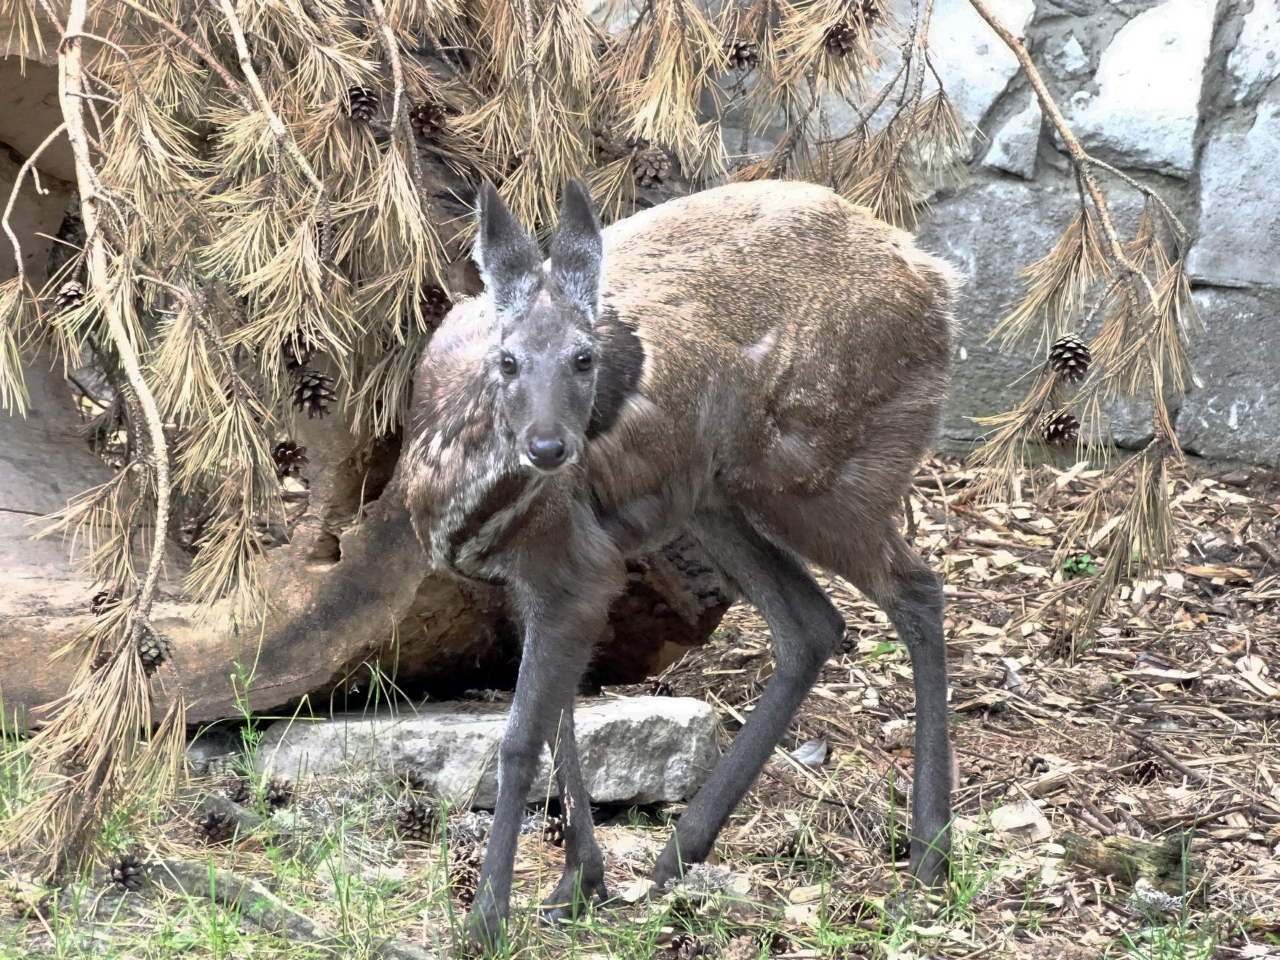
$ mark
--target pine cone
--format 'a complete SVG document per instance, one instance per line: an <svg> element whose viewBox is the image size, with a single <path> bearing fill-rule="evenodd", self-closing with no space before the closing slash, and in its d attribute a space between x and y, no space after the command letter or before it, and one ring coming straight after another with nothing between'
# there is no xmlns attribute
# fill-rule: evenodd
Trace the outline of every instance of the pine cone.
<svg viewBox="0 0 1280 960"><path fill-rule="evenodd" d="M83 305L85 297L85 290L80 282L72 280L62 285L55 296L54 301L55 309L60 313L75 309Z"/></svg>
<svg viewBox="0 0 1280 960"><path fill-rule="evenodd" d="M432 843L437 835L438 827L438 810L434 804L418 800L414 800L402 807L397 816L396 824L398 832L402 840L427 844Z"/></svg>
<svg viewBox="0 0 1280 960"><path fill-rule="evenodd" d="M735 38L726 43L726 48L730 69L748 72L756 68L759 63L759 45L752 41Z"/></svg>
<svg viewBox="0 0 1280 960"><path fill-rule="evenodd" d="M879 0L861 0L859 12L863 23L868 25L877 23L882 19L883 13Z"/></svg>
<svg viewBox="0 0 1280 960"><path fill-rule="evenodd" d="M163 664L171 658L174 650L172 642L165 636L157 632L149 624L143 624L138 641L138 652L145 672L148 677L153 676Z"/></svg>
<svg viewBox="0 0 1280 960"><path fill-rule="evenodd" d="M1079 337L1073 334L1067 334L1055 341L1050 349L1049 364L1054 372L1068 382L1077 382L1084 379L1091 362L1091 352L1087 344Z"/></svg>
<svg viewBox="0 0 1280 960"><path fill-rule="evenodd" d="M305 367L313 355L314 351L310 342L295 332L284 340L281 349L286 368L290 373Z"/></svg>
<svg viewBox="0 0 1280 960"><path fill-rule="evenodd" d="M478 886L482 864L482 859L476 850L472 849L466 853L456 852L450 857L449 874L449 883L454 895L462 906L469 907L474 901Z"/></svg>
<svg viewBox="0 0 1280 960"><path fill-rule="evenodd" d="M1032 754L1019 756L1017 763L1018 774L1023 777L1035 777L1049 771L1049 764L1043 757Z"/></svg>
<svg viewBox="0 0 1280 960"><path fill-rule="evenodd" d="M272 810L279 810L289 806L292 802L294 794L293 784L288 780L274 776L268 783L264 798L268 807Z"/></svg>
<svg viewBox="0 0 1280 960"><path fill-rule="evenodd" d="M306 455L307 447L299 446L292 440L280 441L273 449L272 457L276 465L276 470L279 480L288 477L299 477L302 467L310 461Z"/></svg>
<svg viewBox="0 0 1280 960"><path fill-rule="evenodd" d="M122 602L122 598L116 589L98 591L91 599L91 613L95 616L102 616L118 606Z"/></svg>
<svg viewBox="0 0 1280 960"><path fill-rule="evenodd" d="M542 835L544 842L554 847L561 848L565 845L565 824L563 818L558 816L547 816L543 826Z"/></svg>
<svg viewBox="0 0 1280 960"><path fill-rule="evenodd" d="M855 653L857 649L857 638L846 630L841 639L839 648L842 653L847 655Z"/></svg>
<svg viewBox="0 0 1280 960"><path fill-rule="evenodd" d="M333 378L308 370L304 370L299 374L294 393L294 407L299 410L305 410L309 419L318 415L322 417L328 412L328 407L336 398L336 393L332 390Z"/></svg>
<svg viewBox="0 0 1280 960"><path fill-rule="evenodd" d="M638 151L633 159L632 170L633 178L640 187L644 188L660 185L670 174L670 164L666 152L660 147L655 146Z"/></svg>
<svg viewBox="0 0 1280 960"><path fill-rule="evenodd" d="M824 40L825 48L830 55L842 58L854 51L857 45L857 31L846 20L841 20L827 29Z"/></svg>
<svg viewBox="0 0 1280 960"><path fill-rule="evenodd" d="M797 831L791 830L769 844L768 856L772 859L786 860L790 861L796 859L803 851L803 839Z"/></svg>
<svg viewBox="0 0 1280 960"><path fill-rule="evenodd" d="M419 140L428 141L437 138L446 128L448 117L448 113L444 104L434 99L428 99L414 106L410 113L409 118L414 136Z"/></svg>
<svg viewBox="0 0 1280 960"><path fill-rule="evenodd" d="M697 958L706 956L708 952L706 945L697 937L690 933L682 932L674 935L668 945L668 956L674 960L693 960Z"/></svg>
<svg viewBox="0 0 1280 960"><path fill-rule="evenodd" d="M124 855L109 865L108 872L111 882L119 889L129 891L137 891L142 887L145 876L145 864L138 857L131 855Z"/></svg>
<svg viewBox="0 0 1280 960"><path fill-rule="evenodd" d="M1076 417L1069 413L1064 413L1056 416L1049 415L1042 419L1040 427L1043 438L1049 445L1062 446L1077 442L1079 435L1080 424Z"/></svg>
<svg viewBox="0 0 1280 960"><path fill-rule="evenodd" d="M429 328L433 329L437 328L453 307L453 302L446 291L437 284L428 284L422 288L419 301L421 313Z"/></svg>
<svg viewBox="0 0 1280 960"><path fill-rule="evenodd" d="M229 781L223 786L223 792L227 799L240 806L249 806L253 800L252 784L245 778L240 777Z"/></svg>
<svg viewBox="0 0 1280 960"><path fill-rule="evenodd" d="M378 109L379 99L375 90L358 85L351 85L347 91L347 112L352 119L361 122L367 122L373 119Z"/></svg>
<svg viewBox="0 0 1280 960"><path fill-rule="evenodd" d="M234 837L237 825L235 820L226 815L211 811L195 819L195 830L197 838L207 845L214 845L226 843Z"/></svg>

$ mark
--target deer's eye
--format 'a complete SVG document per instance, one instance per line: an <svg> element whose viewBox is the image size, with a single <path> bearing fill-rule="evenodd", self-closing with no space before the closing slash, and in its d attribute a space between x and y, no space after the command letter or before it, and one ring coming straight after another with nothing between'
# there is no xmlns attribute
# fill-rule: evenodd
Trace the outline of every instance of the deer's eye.
<svg viewBox="0 0 1280 960"><path fill-rule="evenodd" d="M587 351L583 351L578 354L575 359L575 368L580 372L586 372L591 369L593 362L593 357L591 353Z"/></svg>
<svg viewBox="0 0 1280 960"><path fill-rule="evenodd" d="M505 353L501 355L500 364L501 373L508 377L514 377L518 371L518 365L516 359L510 354Z"/></svg>

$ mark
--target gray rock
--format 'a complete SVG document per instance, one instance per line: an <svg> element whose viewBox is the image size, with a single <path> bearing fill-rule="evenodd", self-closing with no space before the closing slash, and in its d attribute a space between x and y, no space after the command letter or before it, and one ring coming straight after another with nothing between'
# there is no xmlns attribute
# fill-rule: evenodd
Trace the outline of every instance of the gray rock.
<svg viewBox="0 0 1280 960"><path fill-rule="evenodd" d="M1215 285L1242 287L1252 285L1280 286L1280 184L1275 175L1277 148L1280 143L1280 102L1259 103L1255 120L1249 130L1243 133L1227 128L1214 132L1202 153L1200 169L1200 217L1198 237L1189 254L1188 267L1194 280Z"/></svg>
<svg viewBox="0 0 1280 960"><path fill-rule="evenodd" d="M1202 385L1191 391L1184 399L1176 420L1177 433L1187 451L1205 456L1279 465L1280 452L1280 369L1280 291L1255 291L1200 289L1194 295L1204 328L1204 335L1192 343L1192 359Z"/></svg>
<svg viewBox="0 0 1280 960"><path fill-rule="evenodd" d="M1074 34L1070 34L1067 39L1057 51L1049 53L1047 58L1051 65L1055 67L1060 75L1067 77L1073 77L1082 75L1087 72L1090 66L1090 61L1080 42Z"/></svg>
<svg viewBox="0 0 1280 960"><path fill-rule="evenodd" d="M456 804L490 809L497 798L497 752L507 719L506 707L471 703L426 703L413 715L343 716L315 723L280 721L266 730L257 761L260 771L292 779L342 772L377 772L387 776L414 773L433 791ZM693 796L718 758L715 715L704 702L689 698L638 697L580 702L575 714L576 736L588 790L594 802L625 803L673 802ZM549 750L545 747L530 799L531 803L556 793Z"/></svg>
<svg viewBox="0 0 1280 960"><path fill-rule="evenodd" d="M1096 149L1121 163L1184 178L1190 175L1194 162L1194 137L1205 64L1209 53L1213 27L1214 5L1210 0L1170 0L1135 17L1118 31L1102 54L1094 79L1098 93L1081 92L1071 98L1068 119L1086 149Z"/></svg>
<svg viewBox="0 0 1280 960"><path fill-rule="evenodd" d="M1232 80L1232 94L1235 101L1240 102L1260 95L1265 87L1280 77L1280 0L1254 0L1252 10L1245 16L1240 34L1227 62L1227 70Z"/></svg>
<svg viewBox="0 0 1280 960"><path fill-rule="evenodd" d="M1034 95L1028 92L1026 107L1009 119L993 136L991 144L982 162L983 167L1000 170L1029 180L1034 178L1036 161L1042 124L1042 112Z"/></svg>
<svg viewBox="0 0 1280 960"><path fill-rule="evenodd" d="M1019 69L1016 59L990 27L976 14L967 0L937 0L930 25L929 52L942 77L945 88L955 101L965 119L976 126L1006 88ZM1033 0L993 0L989 5L1002 22L1016 35L1022 37L1034 11Z"/></svg>

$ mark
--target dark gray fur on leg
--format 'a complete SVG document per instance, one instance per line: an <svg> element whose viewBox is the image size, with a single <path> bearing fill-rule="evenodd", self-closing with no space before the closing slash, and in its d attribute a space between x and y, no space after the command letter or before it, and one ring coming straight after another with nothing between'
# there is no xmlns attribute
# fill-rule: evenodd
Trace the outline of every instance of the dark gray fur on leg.
<svg viewBox="0 0 1280 960"><path fill-rule="evenodd" d="M915 747L911 837L911 872L924 885L935 886L945 879L950 848L951 790L951 760L948 718L946 646L943 625L943 593L938 579L896 534L892 535L889 587L872 593L871 599L884 610L911 654L915 696Z"/></svg>
<svg viewBox="0 0 1280 960"><path fill-rule="evenodd" d="M554 758L565 832L565 870L558 885L543 905L543 918L551 922L572 919L581 907L595 900L608 900L608 892L604 882L604 865L603 856L595 838L588 792L583 780L575 739L572 708L562 715L558 736L550 744Z"/></svg>
<svg viewBox="0 0 1280 960"><path fill-rule="evenodd" d="M823 591L795 557L758 533L739 513L726 511L699 517L695 533L705 550L763 615L773 634L776 668L752 714L708 779L681 817L676 830L650 875L659 885L680 875L683 865L705 861L723 825L757 777L843 634L844 622Z"/></svg>

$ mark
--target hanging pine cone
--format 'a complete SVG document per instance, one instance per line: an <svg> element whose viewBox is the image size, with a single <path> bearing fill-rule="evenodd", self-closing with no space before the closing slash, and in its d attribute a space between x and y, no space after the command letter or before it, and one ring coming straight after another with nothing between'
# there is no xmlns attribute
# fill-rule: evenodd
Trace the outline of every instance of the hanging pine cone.
<svg viewBox="0 0 1280 960"><path fill-rule="evenodd" d="M281 350L286 368L289 372L294 372L304 367L312 358L314 351L309 341L302 336L295 333L286 338L282 343Z"/></svg>
<svg viewBox="0 0 1280 960"><path fill-rule="evenodd" d="M674 935L668 945L668 956L674 960L694 960L708 954L707 946L696 936L687 932L682 932Z"/></svg>
<svg viewBox="0 0 1280 960"><path fill-rule="evenodd" d="M1041 420L1040 429L1045 442L1054 446L1064 446L1076 442L1079 435L1080 424L1077 418L1069 413L1063 413L1056 416L1049 415Z"/></svg>
<svg viewBox="0 0 1280 960"><path fill-rule="evenodd" d="M379 105L378 94L372 89L358 85L351 85L347 91L347 112L353 120L364 122L372 120L376 113Z"/></svg>
<svg viewBox="0 0 1280 960"><path fill-rule="evenodd" d="M482 863L482 859L477 850L472 849L464 853L459 851L451 855L449 867L449 883L453 894L464 908L471 906L477 893Z"/></svg>
<svg viewBox="0 0 1280 960"><path fill-rule="evenodd" d="M195 831L198 840L208 845L216 845L228 842L232 839L236 831L236 821L229 816L211 811L198 817L195 821Z"/></svg>
<svg viewBox="0 0 1280 960"><path fill-rule="evenodd" d="M95 616L102 616L119 606L122 600L118 590L101 590L91 598L91 613Z"/></svg>
<svg viewBox="0 0 1280 960"><path fill-rule="evenodd" d="M1079 337L1073 334L1067 334L1056 340L1051 347L1049 358L1050 367L1057 375L1069 382L1077 382L1085 378L1091 361L1091 352L1087 344Z"/></svg>
<svg viewBox="0 0 1280 960"><path fill-rule="evenodd" d="M160 667L173 656L173 644L168 638L157 632L148 624L143 624L138 640L138 652L145 672L148 677L153 676Z"/></svg>
<svg viewBox="0 0 1280 960"><path fill-rule="evenodd" d="M433 329L437 328L453 307L453 302L446 291L440 286L436 284L428 284L422 288L419 301L422 315L429 328Z"/></svg>
<svg viewBox="0 0 1280 960"><path fill-rule="evenodd" d="M299 375L295 388L293 402L296 409L306 411L309 420L318 415L322 417L328 412L328 407L336 398L336 393L332 390L333 378L308 370L303 370Z"/></svg>
<svg viewBox="0 0 1280 960"><path fill-rule="evenodd" d="M294 792L293 784L288 780L274 776L267 785L264 798L268 808L272 810L278 810L286 808L292 803Z"/></svg>
<svg viewBox="0 0 1280 960"><path fill-rule="evenodd" d="M54 303L55 309L60 313L75 309L83 305L85 294L82 284L77 281L71 280L62 285L55 296Z"/></svg>
<svg viewBox="0 0 1280 960"><path fill-rule="evenodd" d="M108 872L110 880L118 889L128 891L136 891L141 889L145 876L145 864L137 857L133 855L124 855L109 865Z"/></svg>
<svg viewBox="0 0 1280 960"><path fill-rule="evenodd" d="M670 174L670 164L666 152L660 147L653 146L639 151L635 155L632 166L632 173L635 181L642 189L662 184Z"/></svg>
<svg viewBox="0 0 1280 960"><path fill-rule="evenodd" d="M396 821L397 832L404 841L428 844L434 842L438 829L438 809L434 804L416 799L408 803L400 809Z"/></svg>
<svg viewBox="0 0 1280 960"><path fill-rule="evenodd" d="M862 22L867 25L878 23L882 18L882 9L879 0L861 0L859 12Z"/></svg>
<svg viewBox="0 0 1280 960"><path fill-rule="evenodd" d="M276 470L279 480L288 477L299 477L302 467L310 461L306 455L307 447L299 446L294 440L280 441L272 450L272 458L276 465Z"/></svg>
<svg viewBox="0 0 1280 960"><path fill-rule="evenodd" d="M433 99L428 99L414 106L410 112L409 118L414 136L418 139L424 141L430 141L440 136L445 130L448 119L448 112L443 103Z"/></svg>
<svg viewBox="0 0 1280 960"><path fill-rule="evenodd" d="M727 55L730 69L748 72L756 68L759 63L759 45L752 41L735 38L726 43Z"/></svg>
<svg viewBox="0 0 1280 960"><path fill-rule="evenodd" d="M845 20L841 20L827 29L824 40L825 48L830 55L842 58L854 51L857 45L857 30Z"/></svg>
<svg viewBox="0 0 1280 960"><path fill-rule="evenodd" d="M547 817L543 825L542 836L544 842L556 848L563 848L565 841L565 824L562 817L553 815Z"/></svg>
<svg viewBox="0 0 1280 960"><path fill-rule="evenodd" d="M253 801L253 794L252 785L248 779L242 777L238 777L227 782L223 788L223 793L229 801L241 806L249 806Z"/></svg>

